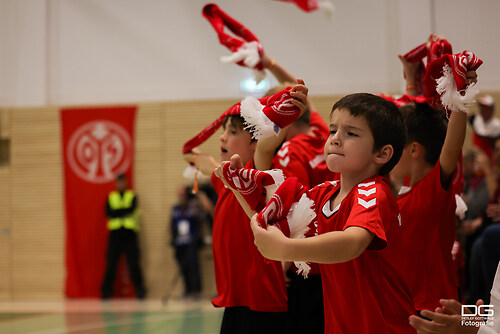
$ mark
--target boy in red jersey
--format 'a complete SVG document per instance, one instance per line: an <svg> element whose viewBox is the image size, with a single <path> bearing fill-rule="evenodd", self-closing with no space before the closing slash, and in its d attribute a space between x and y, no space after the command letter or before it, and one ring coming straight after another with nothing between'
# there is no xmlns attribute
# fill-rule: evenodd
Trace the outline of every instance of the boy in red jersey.
<svg viewBox="0 0 500 334"><path fill-rule="evenodd" d="M405 126L401 115L395 105L378 96L362 93L345 96L334 105L330 117L330 136L324 148L325 160L330 170L340 173L340 181L329 181L308 191L307 195L313 200L319 235L300 239L289 239L277 228L271 225L264 229L258 224L256 214L251 221L257 247L266 258L285 261L308 261L320 263L325 310L325 333L414 333L408 322L408 317L414 313L413 304L408 290L398 269L402 247L399 241L400 225L398 217L399 211L386 177L401 155L405 141Z"/></svg>
<svg viewBox="0 0 500 334"><path fill-rule="evenodd" d="M411 103L400 108L407 126L407 140L401 159L391 173L391 179L407 179L410 185L401 187L397 200L403 223L403 238L407 251L407 258L403 265L405 278L410 289L417 310L429 309L433 310L440 306L439 299L459 299L458 280L452 257L452 249L455 239L455 215L456 203L454 186L457 166L465 138L467 119L467 113L453 110L447 123L445 111L433 109L425 103ZM468 85L477 81L476 71L468 71L466 83ZM403 66L408 77L412 77L409 67Z"/></svg>
<svg viewBox="0 0 500 334"><path fill-rule="evenodd" d="M329 134L328 128L317 112L308 109L302 116L289 126L285 141L274 157L272 163L272 168L281 169L286 177L296 177L300 183L309 189L328 180L333 180L338 178L335 173L329 170L324 159L323 149ZM288 286L288 302L290 319L293 319L293 326L297 333L324 333L324 314L322 285L319 264L309 263L310 269L306 280L293 263L286 263L285 272L289 279ZM314 235L315 231L314 226L311 226L308 236Z"/></svg>
<svg viewBox="0 0 500 334"><path fill-rule="evenodd" d="M328 180L335 180L335 174L329 170L324 159L323 148L329 134L328 126L317 112L313 104L308 99L307 110L298 119L285 129L284 142L277 142L283 138L275 138L274 142L267 144L264 150L259 150L254 159L260 159L261 165L264 169L281 169L285 177L297 177L300 183L309 189ZM293 322L293 327L296 332L315 333L324 334L324 319L322 286L320 272L318 264L310 263L310 270L306 280L293 263L285 263L285 274L289 280L287 284L288 310L290 318ZM280 65L264 53L262 60L264 67L270 70L282 85L274 88L265 94L270 95L289 85L290 81L295 83L297 79ZM311 229L312 235L315 229Z"/></svg>
<svg viewBox="0 0 500 334"><path fill-rule="evenodd" d="M211 175L214 188L219 195L214 214L213 237L213 247L216 282L218 296L211 301L216 307L225 307L220 333L286 333L287 313L287 302L283 270L280 262L267 263L254 245L248 217L236 198L239 194L232 191L224 186L223 182L212 174L214 169L218 164L215 158L195 150L184 155L186 161L192 163L204 174ZM254 164L253 157L260 144L265 146L265 139L258 143L252 139L251 133L244 129L243 118L239 115L230 115L223 122L223 132L220 137L221 145L221 160L227 160L234 154L239 154L245 166L259 168L258 164ZM296 99L292 102L304 112L307 90L304 85L298 85L289 93Z"/></svg>
<svg viewBox="0 0 500 334"><path fill-rule="evenodd" d="M455 212L456 206L454 189L451 184L456 168L464 138L467 115L463 113L452 113L447 129L445 111L433 109L426 104L410 104L401 108L408 128L408 139L401 160L391 173L391 177L395 179L409 178L409 186L401 187L397 199L403 223L403 236L407 249L407 259L404 263L404 272L417 310L434 309L439 306L439 299L458 299L458 283L453 264L451 251L455 238Z"/></svg>

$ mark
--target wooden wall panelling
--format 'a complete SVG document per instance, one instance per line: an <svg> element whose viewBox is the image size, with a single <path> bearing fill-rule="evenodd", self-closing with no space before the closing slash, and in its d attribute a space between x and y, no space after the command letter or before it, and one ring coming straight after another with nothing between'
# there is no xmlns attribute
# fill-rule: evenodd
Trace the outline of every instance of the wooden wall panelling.
<svg viewBox="0 0 500 334"><path fill-rule="evenodd" d="M11 238L13 281L13 299L61 298L63 294L63 287L64 269L63 265L64 253L64 228L62 203L63 197L62 192L63 180L62 176L59 113L56 108L41 108L39 109L24 109L13 111L11 117L12 154L11 158L12 174L12 231Z"/></svg>
<svg viewBox="0 0 500 334"><path fill-rule="evenodd" d="M12 286L11 245L11 230L12 226L11 217L11 195L12 189L11 170L11 166L5 165L0 167L0 274L0 300L10 300L12 296ZM10 116L11 110L5 109L0 109L0 134L1 138L10 138Z"/></svg>
<svg viewBox="0 0 500 334"><path fill-rule="evenodd" d="M11 249L11 238L12 234L11 213L11 171L9 166L1 166L0 169L0 274L0 300L11 299L12 284L11 280L12 276L11 257L12 256Z"/></svg>
<svg viewBox="0 0 500 334"><path fill-rule="evenodd" d="M139 197L139 205L141 212L141 225L140 238L142 254L141 261L146 286L148 290L148 297L155 298L161 297L165 285L166 267L165 255L166 249L164 224L166 212L164 202L164 196L162 168L164 159L162 149L162 111L160 102L155 104L145 104L138 107L138 115L136 123L135 148L135 188Z"/></svg>
<svg viewBox="0 0 500 334"><path fill-rule="evenodd" d="M10 131L11 125L10 127L11 120L10 122L11 116L11 112L13 112L9 109L4 109L0 110L0 138L9 138L10 136Z"/></svg>
<svg viewBox="0 0 500 334"><path fill-rule="evenodd" d="M171 207L177 200L176 196L178 188L183 185L192 183L182 176L183 172L187 165L183 159L182 154L182 145L188 140L198 133L218 117L231 106L238 101L232 100L203 100L201 101L173 102L165 104L165 125L164 140L166 156L166 162L164 166L164 172L166 176L165 190L168 213L168 217L170 217ZM206 296L211 297L216 294L212 252L211 245L203 247L200 253L200 257L202 274L203 294ZM212 155L218 160L220 159L220 148L219 137L222 130L219 130L205 143L199 147L205 153ZM169 274L169 282L173 277L174 273ZM171 257L173 260L173 252Z"/></svg>

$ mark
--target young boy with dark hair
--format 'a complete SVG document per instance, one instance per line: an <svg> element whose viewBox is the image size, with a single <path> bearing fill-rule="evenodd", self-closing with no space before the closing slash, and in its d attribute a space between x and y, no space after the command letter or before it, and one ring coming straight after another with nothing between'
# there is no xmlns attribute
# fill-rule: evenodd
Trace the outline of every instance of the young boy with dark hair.
<svg viewBox="0 0 500 334"><path fill-rule="evenodd" d="M419 311L425 309L434 309L440 306L439 302L440 298L451 299L459 299L458 280L452 257L452 249L455 239L455 216L456 202L455 195L457 191L453 186L461 181L456 179L457 167L465 137L467 118L466 112L451 110L448 122L445 111L433 109L425 103L411 103L400 108L407 127L407 138L401 159L391 173L393 179L406 179L407 184L400 189L397 202L401 212L403 235L407 259L403 262L404 275L411 292L415 307ZM476 71L467 71L466 86L478 81Z"/></svg>
<svg viewBox="0 0 500 334"><path fill-rule="evenodd" d="M447 135L447 122L444 111L433 109L426 104L410 104L401 108L408 130L408 136L401 160L391 173L391 177L398 179L407 178L410 185L402 187L397 198L403 224L403 235L407 250L407 260L403 263L405 276L413 296L416 310L433 309L439 306L439 298L458 299L458 282L454 271L451 251L455 238L455 194L452 184L452 180L457 164L465 133L466 114L452 114ZM443 145L448 134L447 146ZM451 141L453 134L455 140Z"/></svg>
<svg viewBox="0 0 500 334"><path fill-rule="evenodd" d="M283 131L282 138L275 138L274 142L267 143L265 150L260 149L255 157L264 169L281 169L285 177L296 177L301 184L308 188L322 183L326 180L336 179L335 174L329 170L324 159L323 149L329 134L328 126L318 113L314 105L308 99L306 111ZM310 269L306 280L293 263L284 263L284 269L287 279L288 312L294 329L297 333L304 332L312 334L324 334L324 315L322 286L319 265L314 263L309 263ZM262 58L263 66L271 71L281 84L268 91L266 95L273 94L287 86L291 86L291 82L296 82L296 78L279 64L264 53ZM313 235L315 231L312 225L308 235Z"/></svg>
<svg viewBox="0 0 500 334"><path fill-rule="evenodd" d="M235 193L224 185L223 181L213 175L213 170L220 163L214 158L195 149L183 155L186 161L195 165L203 174L212 175L212 183L218 195L218 200L214 211L213 240L213 247L217 297L212 300L213 306L225 308L220 333L286 333L288 320L286 288L282 266L280 262L267 263L255 247L247 213L238 202L239 193ZM256 167L253 159L259 143L252 138L252 132L245 130L244 118L237 111L231 109L223 121L223 131L220 137L222 161L229 160L232 155L238 154L246 167ZM295 99L291 102L304 112L307 90L304 85L296 85L289 93ZM263 138L260 143L266 143Z"/></svg>
<svg viewBox="0 0 500 334"><path fill-rule="evenodd" d="M386 176L401 157L406 135L404 121L396 106L382 98L371 94L360 93L346 96L335 104L330 115L330 136L324 147L325 159L329 169L340 174L340 181L329 181L306 192L307 196L313 201L319 235L300 239L288 239L278 228L270 225L280 219L273 211L267 218L269 223L266 230L259 225L259 216L269 214L267 207L252 218L251 224L257 247L266 258L285 261L308 261L320 263L325 307L325 333L414 333L408 322L408 318L414 311L411 297L399 271L401 247L399 240L400 230L399 211ZM288 178L280 188L292 182L294 178ZM220 166L216 172L218 176L222 175Z"/></svg>

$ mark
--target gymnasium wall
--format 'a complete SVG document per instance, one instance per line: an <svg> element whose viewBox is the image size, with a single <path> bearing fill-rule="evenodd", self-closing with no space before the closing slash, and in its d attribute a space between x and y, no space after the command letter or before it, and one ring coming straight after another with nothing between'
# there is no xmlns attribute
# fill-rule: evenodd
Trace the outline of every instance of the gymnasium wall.
<svg viewBox="0 0 500 334"><path fill-rule="evenodd" d="M241 80L251 76L251 70L219 63L218 57L228 54L228 50L219 45L214 31L200 13L206 1L198 0L80 0L2 0L0 4L0 138L10 142L10 163L0 166L0 299L11 300L63 298L64 276L64 241L63 184L59 116L59 106L118 104L139 104L136 125L135 186L139 195L144 225L141 232L142 262L150 297L162 297L177 272L167 230L167 224L177 188L186 181L181 176L185 165L180 154L182 144L244 95L239 86ZM220 7L247 25L261 40L267 52L293 73L306 80L314 102L325 120L334 101L342 94L358 91L399 93L404 89L401 66L396 56L423 42L431 31L446 36L457 52L467 48L477 53L486 63L479 69L479 88L493 94L498 105L500 98L500 46L498 42L500 2L493 0L476 0L472 9L470 1L460 0L330 0L336 5L336 12L330 21L320 12L306 14L290 3L268 0L219 0ZM204 293L208 296L216 295L210 247L205 247L202 253ZM201 147L218 158L218 134ZM180 294L182 284L178 284L174 294Z"/></svg>
<svg viewBox="0 0 500 334"><path fill-rule="evenodd" d="M64 276L64 239L65 233L61 144L61 133L58 107L22 108L0 109L1 138L11 140L10 164L0 166L0 250L0 299L14 300L63 298ZM168 225L171 207L175 202L178 187L189 182L181 176L186 165L181 156L181 148L183 143L208 124L237 100L205 100L139 104L136 122L135 152L135 184L140 200L142 226L140 236L143 270L150 298L160 298L165 295L177 271L173 250L168 244L170 237ZM212 297L216 292L215 288L211 247L205 246L200 255L205 296ZM333 104L340 96L311 98L322 116L326 121ZM219 158L219 132L201 146L201 150ZM174 296L183 292L180 280L172 292ZM490 92L499 102L500 92ZM466 146L470 145L470 138L466 138Z"/></svg>
<svg viewBox="0 0 500 334"><path fill-rule="evenodd" d="M39 108L0 108L0 138L10 140L10 164L0 166L0 243L0 299L13 300L63 298L64 288L64 241L65 233L64 210L64 191L61 146L61 131L59 119L59 109L55 107ZM171 208L176 201L177 190L181 185L190 183L181 176L186 165L182 158L181 148L184 143L238 100L219 100L187 101L139 104L136 122L135 149L135 188L140 197L141 221L142 225L140 235L143 270L150 297L157 298L164 296L178 270L172 247L168 245L170 238L168 227ZM209 297L216 295L211 248L205 245L200 255L202 265L204 294ZM205 152L219 158L219 132L199 148ZM327 117L333 98L318 99L317 105L323 117ZM182 293L182 283L180 280L173 291L174 296Z"/></svg>
<svg viewBox="0 0 500 334"><path fill-rule="evenodd" d="M219 44L216 34L207 20L202 17L201 10L208 0L78 0L1 0L0 11L0 106L32 106L146 102L241 98L240 81L253 75L250 70L220 63L218 57L230 54L228 50ZM272 0L214 0L225 11L245 24L259 37L266 51L295 75L304 79L314 95L325 96L356 91L393 92L404 89L400 63L396 55L406 52L425 41L430 32L444 35L452 44L456 53L469 48L486 62L479 71L481 89L500 90L500 64L497 60L500 49L498 42L500 2L496 0L477 0L472 3L466 0L330 0L337 9L330 20L320 11L307 14L293 4Z"/></svg>
<svg viewBox="0 0 500 334"><path fill-rule="evenodd" d="M11 141L10 164L0 166L0 231L0 299L24 300L29 299L63 298L64 276L64 241L65 233L64 210L64 192L61 147L61 132L58 107L0 109L1 137ZM136 120L135 155L135 185L140 201L142 227L140 236L143 270L150 297L159 298L163 296L177 272L177 264L174 259L173 250L168 244L170 237L168 227L171 207L175 202L178 187L189 182L181 176L186 165L182 158L181 147L184 142L207 125L224 110L236 102L235 100L205 100L207 101L140 104ZM215 296L213 267L210 246L205 246L200 254L203 267L203 282L205 296ZM219 158L219 143L217 133L201 147L204 151ZM173 295L182 293L182 284L179 280ZM325 103L331 106L332 101Z"/></svg>

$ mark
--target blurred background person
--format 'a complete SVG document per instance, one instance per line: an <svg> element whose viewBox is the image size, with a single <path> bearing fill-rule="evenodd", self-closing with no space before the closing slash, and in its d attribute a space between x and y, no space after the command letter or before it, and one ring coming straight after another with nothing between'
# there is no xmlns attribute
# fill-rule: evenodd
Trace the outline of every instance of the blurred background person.
<svg viewBox="0 0 500 334"><path fill-rule="evenodd" d="M178 202L172 208L170 224L172 237L171 243L175 250L175 255L184 283L185 290L183 298L188 298L199 299L202 290L200 272L199 255L199 251L203 243L201 229L202 223L207 217L207 212L201 202L206 202L206 195L202 193L203 200L199 200L192 192L191 186L181 186L178 191Z"/></svg>
<svg viewBox="0 0 500 334"><path fill-rule="evenodd" d="M468 272L469 276L469 289L468 302L475 301L482 298L488 304L490 296L489 293L492 286L496 267L500 259L500 247L498 247L500 240L500 176L498 172L498 166L500 166L500 137L496 137L493 141L493 161L489 165L493 172L488 173L487 176L491 197L480 225L477 229L477 236L472 243L469 262L470 264Z"/></svg>
<svg viewBox="0 0 500 334"><path fill-rule="evenodd" d="M466 295L470 287L469 281L470 263L470 256L472 245L482 231L483 216L496 188L496 181L490 161L486 154L477 148L469 148L463 152L463 176L464 176L462 197L467 207L464 218L459 221L457 235L460 242L463 247L465 262L460 271L461 286Z"/></svg>
<svg viewBox="0 0 500 334"><path fill-rule="evenodd" d="M125 253L126 258L132 282L134 286L137 299L145 299L146 291L143 284L143 277L141 268L139 263L140 259L140 254L138 237L139 225L138 219L139 215L137 196L133 190L129 189L125 174L118 174L116 178L116 190L109 193L105 210L108 221L107 226L109 230L109 237L106 261L106 270L102 285L102 299L108 299L114 294L112 290L116 275L117 267L121 254Z"/></svg>
<svg viewBox="0 0 500 334"><path fill-rule="evenodd" d="M468 119L473 129L473 134L472 143L486 153L491 160L493 153L492 147L494 139L500 135L500 119L495 116L495 105L493 97L489 95L484 95L478 99L478 103L479 112Z"/></svg>

